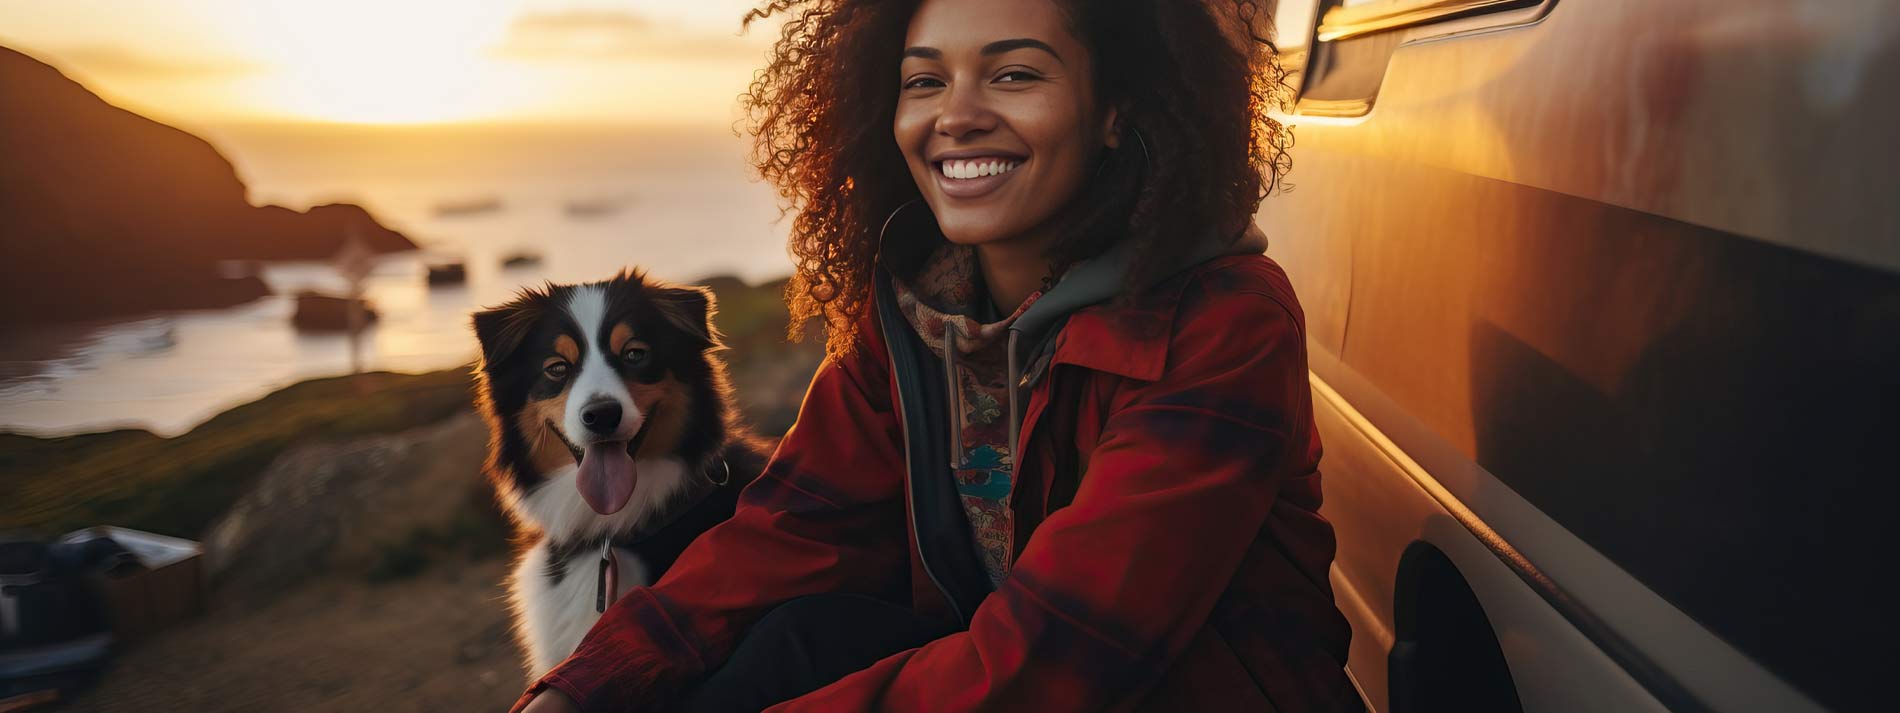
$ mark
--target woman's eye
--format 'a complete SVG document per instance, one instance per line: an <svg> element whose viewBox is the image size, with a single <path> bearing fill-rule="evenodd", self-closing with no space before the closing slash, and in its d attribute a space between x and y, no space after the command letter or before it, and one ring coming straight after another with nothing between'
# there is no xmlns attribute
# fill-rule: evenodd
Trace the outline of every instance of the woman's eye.
<svg viewBox="0 0 1900 713"><path fill-rule="evenodd" d="M544 365L544 374L550 379L556 381L564 380L568 376L570 367L565 361L554 361Z"/></svg>
<svg viewBox="0 0 1900 713"><path fill-rule="evenodd" d="M622 355L623 359L628 365L637 366L644 364L649 357L649 350L644 348L634 347L624 351Z"/></svg>
<svg viewBox="0 0 1900 713"><path fill-rule="evenodd" d="M1031 72L1020 70L1017 70L1004 73L998 76L995 81L1000 82L1015 82L1032 81L1040 78L1039 76Z"/></svg>
<svg viewBox="0 0 1900 713"><path fill-rule="evenodd" d="M929 77L918 77L907 81L903 84L902 88L906 90L925 88L934 88L941 87L942 83L937 79Z"/></svg>

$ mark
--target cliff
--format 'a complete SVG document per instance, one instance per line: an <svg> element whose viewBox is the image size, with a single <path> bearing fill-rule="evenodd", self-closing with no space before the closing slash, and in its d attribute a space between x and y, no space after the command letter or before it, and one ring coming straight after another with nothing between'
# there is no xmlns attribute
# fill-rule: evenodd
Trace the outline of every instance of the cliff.
<svg viewBox="0 0 1900 713"><path fill-rule="evenodd" d="M186 132L111 105L54 68L18 52L0 46L0 324L106 317L163 309L231 306L268 293L259 279L221 277L216 267L221 260L321 259L334 254L353 225L376 252L416 249L409 239L378 224L364 209L353 205L325 205L303 213L276 206L252 206L232 165L209 143Z"/></svg>

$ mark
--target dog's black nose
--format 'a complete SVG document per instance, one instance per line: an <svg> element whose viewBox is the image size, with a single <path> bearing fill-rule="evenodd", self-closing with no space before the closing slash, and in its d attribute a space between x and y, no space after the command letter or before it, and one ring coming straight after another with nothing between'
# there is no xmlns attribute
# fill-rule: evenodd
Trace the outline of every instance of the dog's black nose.
<svg viewBox="0 0 1900 713"><path fill-rule="evenodd" d="M609 400L591 403L584 407L581 417L583 425L589 430L597 434L606 435L614 433L617 429L622 417L622 407L618 401Z"/></svg>

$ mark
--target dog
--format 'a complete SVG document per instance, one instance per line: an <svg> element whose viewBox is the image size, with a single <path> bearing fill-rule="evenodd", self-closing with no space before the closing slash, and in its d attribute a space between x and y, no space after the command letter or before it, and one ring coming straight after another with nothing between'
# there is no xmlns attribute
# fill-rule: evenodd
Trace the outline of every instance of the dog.
<svg viewBox="0 0 1900 713"><path fill-rule="evenodd" d="M530 679L538 677L569 656L609 603L632 587L654 583L693 539L733 514L740 489L759 475L769 450L767 442L749 432L738 419L714 321L715 301L710 290L661 284L636 271L625 271L604 282L525 289L510 303L475 313L471 321L482 352L476 371L476 402L490 430L490 454L484 469L502 505L515 521L520 553L507 588Z"/></svg>

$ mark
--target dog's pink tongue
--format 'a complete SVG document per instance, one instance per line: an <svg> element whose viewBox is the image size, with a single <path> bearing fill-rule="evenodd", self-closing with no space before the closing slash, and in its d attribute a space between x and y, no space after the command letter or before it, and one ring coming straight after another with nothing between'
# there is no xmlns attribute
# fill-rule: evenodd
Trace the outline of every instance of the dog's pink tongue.
<svg viewBox="0 0 1900 713"><path fill-rule="evenodd" d="M602 442L587 445L578 469L577 486L583 498L592 509L603 515L612 514L624 508L634 490L637 474L633 459L626 451L626 442Z"/></svg>

